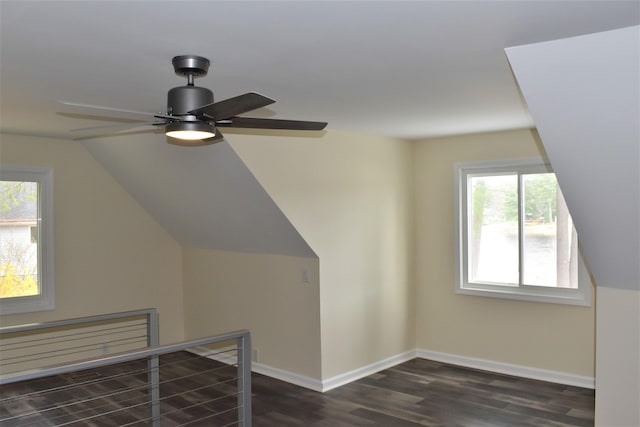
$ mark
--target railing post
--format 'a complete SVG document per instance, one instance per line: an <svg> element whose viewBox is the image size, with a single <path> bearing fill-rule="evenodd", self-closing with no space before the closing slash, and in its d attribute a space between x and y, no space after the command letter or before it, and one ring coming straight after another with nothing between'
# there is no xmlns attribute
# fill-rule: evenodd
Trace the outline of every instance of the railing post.
<svg viewBox="0 0 640 427"><path fill-rule="evenodd" d="M153 427L160 427L160 391L159 387L160 377L159 355L151 355L147 360L149 385L150 407L150 413ZM157 310L147 313L147 323L148 327L147 336L147 341L148 347L153 347L159 345L159 336L158 319Z"/></svg>
<svg viewBox="0 0 640 427"><path fill-rule="evenodd" d="M251 395L251 342L249 332L244 332L237 340L238 351L237 356L238 384L238 417L239 425L246 427L251 427L252 420Z"/></svg>
<svg viewBox="0 0 640 427"><path fill-rule="evenodd" d="M159 355L153 355L148 358L148 372L150 403L150 413L153 427L160 427L160 401L159 378Z"/></svg>
<svg viewBox="0 0 640 427"><path fill-rule="evenodd" d="M149 309L146 314L147 318L147 346L150 347L157 346L159 343L159 335L158 318L158 314L156 309Z"/></svg>

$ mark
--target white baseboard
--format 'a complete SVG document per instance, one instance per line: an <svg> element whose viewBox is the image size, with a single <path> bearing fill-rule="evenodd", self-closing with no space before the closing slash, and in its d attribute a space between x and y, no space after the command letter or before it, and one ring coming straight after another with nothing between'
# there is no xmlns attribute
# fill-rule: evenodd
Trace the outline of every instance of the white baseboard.
<svg viewBox="0 0 640 427"><path fill-rule="evenodd" d="M595 381L593 377L582 376L512 364L498 362L421 349L405 352L354 370L324 380L320 380L256 362L252 362L252 371L264 375L315 391L325 392L405 362L417 357L430 360L503 374L585 388L595 389ZM208 349L189 349L189 351L224 363L235 364L235 357L230 357L222 353L211 354L207 355Z"/></svg>
<svg viewBox="0 0 640 427"><path fill-rule="evenodd" d="M318 392L323 392L323 382L317 379L298 374L288 371L262 364L257 362L252 362L252 371L264 375L280 380Z"/></svg>
<svg viewBox="0 0 640 427"><path fill-rule="evenodd" d="M388 358L363 367L344 373L322 381L322 392L328 391L367 376L389 368L412 359L416 357L416 350L412 350Z"/></svg>
<svg viewBox="0 0 640 427"><path fill-rule="evenodd" d="M316 391L323 392L323 386L322 381L309 377L256 362L251 362L251 371L280 380ZM224 349L217 349L218 351L213 354L210 349L202 347L196 347L186 350L197 355L209 358L216 361L231 365L236 364L237 360L235 354L231 352L228 354L220 351ZM229 346L227 350L235 351L235 346Z"/></svg>
<svg viewBox="0 0 640 427"><path fill-rule="evenodd" d="M591 389L595 389L595 379L591 377L582 376L524 366L498 362L482 359L467 357L427 350L418 349L416 352L416 357L441 362L493 372L525 378L539 380Z"/></svg>

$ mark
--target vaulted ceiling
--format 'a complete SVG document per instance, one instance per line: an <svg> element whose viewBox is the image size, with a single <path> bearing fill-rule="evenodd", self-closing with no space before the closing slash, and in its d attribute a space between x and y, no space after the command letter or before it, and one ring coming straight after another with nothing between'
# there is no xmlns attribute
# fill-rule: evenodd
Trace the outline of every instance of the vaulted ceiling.
<svg viewBox="0 0 640 427"><path fill-rule="evenodd" d="M507 62L503 48L640 24L640 3L636 1L257 1L4 1L0 2L0 96L1 132L69 139L74 136L70 129L109 124L103 120L67 110L60 100L156 113L165 110L167 90L186 83L174 74L170 59L175 55L196 54L211 59L209 75L195 82L213 90L217 101L253 90L275 99L277 103L253 112L251 116L328 121L328 129L410 139L534 126ZM212 146L205 156L166 145L161 134L145 134L101 139L86 144L94 155L176 238L186 244L208 246L197 238L204 216L211 221L211 229L221 229L207 241L243 241L241 230L251 223L283 230L291 225L270 215L280 215L276 206L267 207L269 199L228 146ZM236 183L213 194L182 195L184 205L204 208L175 212L175 194L204 181L210 187L231 179ZM307 254L312 252L298 236L284 242L276 252ZM236 211L224 225L216 223L224 195ZM202 159L236 166L229 179L216 175L231 168L215 168ZM171 166L167 169L147 167L150 153ZM223 248L271 250L258 242ZM233 200L232 194L246 194L253 202ZM168 185L176 186L173 193L160 191ZM215 196L217 203L203 205Z"/></svg>

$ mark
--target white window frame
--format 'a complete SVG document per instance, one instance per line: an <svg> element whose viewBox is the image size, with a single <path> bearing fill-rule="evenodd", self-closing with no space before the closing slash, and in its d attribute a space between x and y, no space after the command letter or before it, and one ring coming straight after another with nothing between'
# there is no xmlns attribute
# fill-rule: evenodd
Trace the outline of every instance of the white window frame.
<svg viewBox="0 0 640 427"><path fill-rule="evenodd" d="M456 264L455 279L455 292L461 294L517 300L587 306L591 306L591 280L580 252L578 262L578 289L520 285L516 286L493 285L486 283L470 283L468 279L468 233L467 180L469 175L480 174L501 174L522 172L535 173L554 173L549 163L540 158L530 158L526 159L512 159L492 161L483 161L455 164L455 260Z"/></svg>
<svg viewBox="0 0 640 427"><path fill-rule="evenodd" d="M28 166L0 165L0 180L11 181L38 182L39 186L38 205L38 273L39 295L22 297L0 298L0 315L50 310L55 309L54 266L53 217L53 172L51 168Z"/></svg>

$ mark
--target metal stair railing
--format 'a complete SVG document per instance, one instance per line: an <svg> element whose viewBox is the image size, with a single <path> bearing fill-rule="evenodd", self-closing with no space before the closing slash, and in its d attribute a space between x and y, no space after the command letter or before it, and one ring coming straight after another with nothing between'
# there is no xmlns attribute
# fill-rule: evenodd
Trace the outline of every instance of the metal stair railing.
<svg viewBox="0 0 640 427"><path fill-rule="evenodd" d="M116 418L120 425L151 425L155 427L169 425L251 426L251 343L249 331L243 330L190 341L129 351L111 355L0 376L0 425L7 426L49 425L54 426L100 424L100 420L108 420L111 426Z"/></svg>

